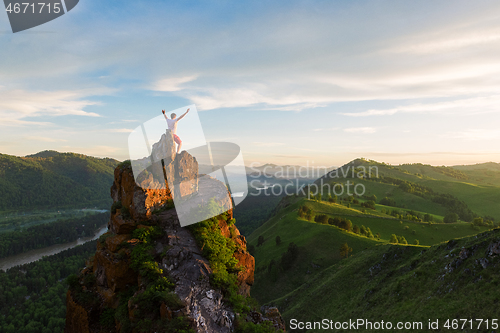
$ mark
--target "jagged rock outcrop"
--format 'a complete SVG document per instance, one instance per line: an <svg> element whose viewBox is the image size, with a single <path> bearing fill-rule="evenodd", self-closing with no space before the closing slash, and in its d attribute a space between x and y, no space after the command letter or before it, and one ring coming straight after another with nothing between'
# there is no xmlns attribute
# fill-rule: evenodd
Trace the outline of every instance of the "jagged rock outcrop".
<svg viewBox="0 0 500 333"><path fill-rule="evenodd" d="M220 289L214 287L210 281L212 269L190 230L180 225L172 200L175 195L187 196L195 194L198 184L197 180L198 166L196 159L184 151L165 163L159 164L165 176L174 177L178 185L181 179L187 185L179 187L179 194L169 190L168 186L149 172L138 177L139 183L135 181L130 164L124 163L116 168L111 193L114 202L109 223L109 231L98 240L96 254L90 259L73 287L67 293L67 303L66 332L76 333L85 332L134 332L133 323L141 319L139 314L147 311L164 326L152 326L156 332L166 331L170 322L184 322L197 332L233 332L237 324L237 319L240 315L234 311ZM162 301L155 309L145 310L136 300L146 294L148 276L134 268L134 259L132 252L142 241L134 237L136 229L149 228L155 226L161 229L162 235L154 241L147 255L154 257L154 269L173 284L171 302ZM219 228L222 235L234 242L236 248L233 255L241 269L237 277L237 286L239 294L248 296L254 278L255 260L246 250L246 240L232 223L232 209L219 218ZM265 320L272 321L277 330L282 328L273 312L274 319L261 315L257 321L247 318L257 324ZM163 138L164 142L169 142L168 138ZM165 149L158 144L156 148Z"/></svg>

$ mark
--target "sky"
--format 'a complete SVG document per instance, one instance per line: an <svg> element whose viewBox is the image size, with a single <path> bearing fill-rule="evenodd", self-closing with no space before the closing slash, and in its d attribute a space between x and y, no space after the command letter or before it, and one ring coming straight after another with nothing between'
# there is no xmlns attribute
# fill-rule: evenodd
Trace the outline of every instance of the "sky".
<svg viewBox="0 0 500 333"><path fill-rule="evenodd" d="M486 1L176 1L82 0L73 10L57 19L32 29L12 34L6 13L0 15L0 153L23 156L47 149L128 160L128 137L134 129L167 111L195 104L207 142L224 141L238 144L246 164L267 163L319 166L338 166L360 157L393 164L408 163L450 165L500 162L500 1ZM189 145L190 136L180 137Z"/></svg>

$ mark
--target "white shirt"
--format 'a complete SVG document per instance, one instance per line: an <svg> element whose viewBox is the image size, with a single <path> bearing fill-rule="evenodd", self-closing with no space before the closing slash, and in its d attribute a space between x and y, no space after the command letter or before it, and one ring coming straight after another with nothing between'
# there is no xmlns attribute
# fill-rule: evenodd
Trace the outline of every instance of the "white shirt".
<svg viewBox="0 0 500 333"><path fill-rule="evenodd" d="M166 119L168 127L172 134L176 134L177 127L177 123L179 119L175 118L177 119Z"/></svg>

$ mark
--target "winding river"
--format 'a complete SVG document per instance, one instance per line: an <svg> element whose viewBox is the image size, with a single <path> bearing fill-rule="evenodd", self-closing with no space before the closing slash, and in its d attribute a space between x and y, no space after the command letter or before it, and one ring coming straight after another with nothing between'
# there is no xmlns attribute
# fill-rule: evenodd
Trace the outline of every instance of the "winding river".
<svg viewBox="0 0 500 333"><path fill-rule="evenodd" d="M43 257L53 255L63 251L96 239L98 238L107 231L107 223L102 228L98 230L94 236L90 237L80 238L75 241L69 243L59 244L54 245L40 249L32 250L27 252L4 258L0 259L0 269L5 271L12 267L25 264L39 260Z"/></svg>

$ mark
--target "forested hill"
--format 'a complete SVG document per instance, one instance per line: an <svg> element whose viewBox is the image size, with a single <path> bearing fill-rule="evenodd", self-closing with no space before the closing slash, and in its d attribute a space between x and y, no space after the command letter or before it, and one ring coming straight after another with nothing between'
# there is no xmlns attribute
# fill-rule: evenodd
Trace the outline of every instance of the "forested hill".
<svg viewBox="0 0 500 333"><path fill-rule="evenodd" d="M411 164L403 164L395 166L361 158L351 161L338 169L333 170L323 177L317 180L316 185L321 182L330 184L337 183L345 184L348 177L352 181L363 184L366 189L365 195L374 197L374 201L384 204L390 202L390 206L418 210L445 216L449 212L456 213L462 221L471 222L475 217L480 216L488 220L500 220L500 207L498 203L500 199L500 164L493 162L467 166L456 166L452 167L423 165L419 163Z"/></svg>
<svg viewBox="0 0 500 333"><path fill-rule="evenodd" d="M5 210L29 208L30 209L45 208L97 206L109 207L110 203L109 193L113 180L113 172L119 161L108 158L97 158L75 153L60 153L53 151L44 151L31 156L22 157L0 154L0 210Z"/></svg>

